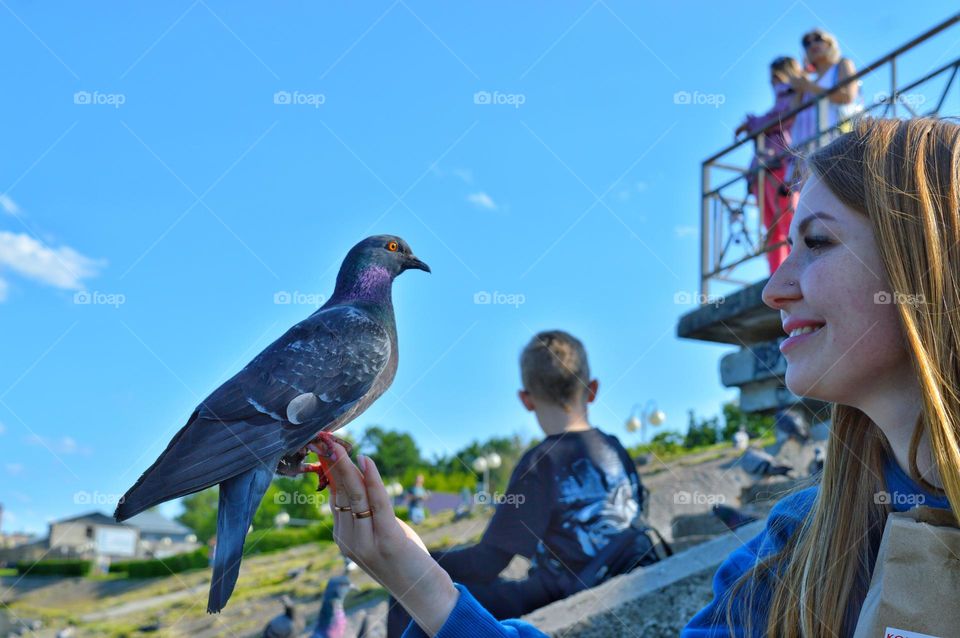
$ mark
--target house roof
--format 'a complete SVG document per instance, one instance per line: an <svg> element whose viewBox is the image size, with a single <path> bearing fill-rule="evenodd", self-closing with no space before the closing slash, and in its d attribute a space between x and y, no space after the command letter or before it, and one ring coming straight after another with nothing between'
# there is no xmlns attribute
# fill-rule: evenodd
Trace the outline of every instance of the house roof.
<svg viewBox="0 0 960 638"><path fill-rule="evenodd" d="M167 518L158 512L151 510L139 513L126 521L128 524L139 529L142 533L172 535L189 534L193 533L191 529L185 526L180 523Z"/></svg>
<svg viewBox="0 0 960 638"><path fill-rule="evenodd" d="M67 518L51 521L50 525L77 522L92 523L100 525L109 525L123 527L128 526L124 523L119 523L109 516L97 511L94 511Z"/></svg>

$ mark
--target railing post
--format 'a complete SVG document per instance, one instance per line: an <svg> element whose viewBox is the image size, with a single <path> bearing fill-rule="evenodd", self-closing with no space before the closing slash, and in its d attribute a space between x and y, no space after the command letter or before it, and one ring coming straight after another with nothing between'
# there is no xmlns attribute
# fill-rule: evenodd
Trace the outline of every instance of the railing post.
<svg viewBox="0 0 960 638"><path fill-rule="evenodd" d="M700 289L701 299L708 299L709 289L708 273L710 272L709 258L710 234L710 207L707 194L710 189L709 170L709 164L705 162L702 166L701 177L701 256L700 260L701 270L701 282Z"/></svg>
<svg viewBox="0 0 960 638"><path fill-rule="evenodd" d="M757 137L755 155L758 159L758 172L756 176L757 193L756 197L758 205L758 229L757 238L764 237L763 230L763 216L765 200L765 182L767 175L765 157L766 142L765 137L765 132L761 132ZM761 254L766 251L764 249L766 242L760 243L758 240L758 248ZM766 240L770 239L767 235Z"/></svg>
<svg viewBox="0 0 960 638"><path fill-rule="evenodd" d="M816 106L816 135L814 148L821 148L824 144L823 134L828 128L828 115L829 101L826 95L818 99Z"/></svg>
<svg viewBox="0 0 960 638"><path fill-rule="evenodd" d="M891 78L891 89L890 93L892 101L891 106L891 114L893 118L897 117L897 104L899 99L897 88L896 56L890 60Z"/></svg>

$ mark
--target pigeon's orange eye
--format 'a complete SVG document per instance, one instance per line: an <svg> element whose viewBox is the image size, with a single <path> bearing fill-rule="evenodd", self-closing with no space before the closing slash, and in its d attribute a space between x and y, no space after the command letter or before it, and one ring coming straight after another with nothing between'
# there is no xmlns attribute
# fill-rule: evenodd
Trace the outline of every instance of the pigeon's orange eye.
<svg viewBox="0 0 960 638"><path fill-rule="evenodd" d="M387 244L386 248L390 251L392 252L396 252L398 250L399 246L397 242L396 241L392 241Z"/></svg>

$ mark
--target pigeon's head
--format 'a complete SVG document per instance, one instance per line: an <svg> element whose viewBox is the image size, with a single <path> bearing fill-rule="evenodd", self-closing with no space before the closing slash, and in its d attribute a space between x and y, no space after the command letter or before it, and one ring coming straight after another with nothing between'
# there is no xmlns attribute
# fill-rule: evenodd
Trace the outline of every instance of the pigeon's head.
<svg viewBox="0 0 960 638"><path fill-rule="evenodd" d="M356 588L346 575L340 575L331 578L328 582L322 599L328 601L339 600L343 600L350 591Z"/></svg>
<svg viewBox="0 0 960 638"><path fill-rule="evenodd" d="M392 235L375 235L362 240L350 250L344 262L344 266L350 265L362 271L372 267L385 270L392 278L409 269L416 269L431 272L429 266L414 255L409 245L402 238Z"/></svg>
<svg viewBox="0 0 960 638"><path fill-rule="evenodd" d="M409 246L402 238L392 235L374 235L363 240L351 248L343 262L338 275L333 298L328 303L355 302L362 301L376 303L389 302L393 279L404 271L410 269L417 269L430 272L429 266L415 256Z"/></svg>

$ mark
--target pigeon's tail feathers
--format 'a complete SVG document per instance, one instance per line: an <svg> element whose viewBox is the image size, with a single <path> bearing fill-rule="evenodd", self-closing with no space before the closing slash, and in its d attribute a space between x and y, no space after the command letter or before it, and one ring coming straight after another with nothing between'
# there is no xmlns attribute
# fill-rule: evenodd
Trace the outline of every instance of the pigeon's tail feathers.
<svg viewBox="0 0 960 638"><path fill-rule="evenodd" d="M283 455L290 442L285 439L283 428L267 417L262 422L254 420L223 422L199 417L196 411L188 423L177 433L157 460L143 474L119 501L114 516L117 521L123 521L157 504L202 490Z"/></svg>
<svg viewBox="0 0 960 638"><path fill-rule="evenodd" d="M214 551L213 571L208 600L208 613L218 613L225 606L233 591L238 576L244 541L254 515L273 477L276 459L271 467L263 465L248 470L221 483L219 495L216 545Z"/></svg>

